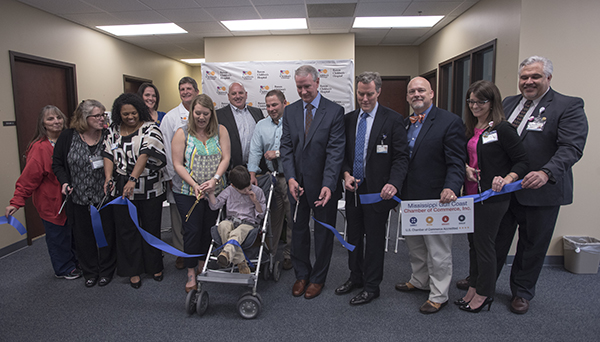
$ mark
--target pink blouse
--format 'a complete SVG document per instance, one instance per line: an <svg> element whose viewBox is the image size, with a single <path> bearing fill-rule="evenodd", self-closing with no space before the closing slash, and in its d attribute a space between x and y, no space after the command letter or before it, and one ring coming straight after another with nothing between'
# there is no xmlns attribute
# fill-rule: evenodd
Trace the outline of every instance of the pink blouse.
<svg viewBox="0 0 600 342"><path fill-rule="evenodd" d="M473 168L478 169L477 148L477 144L481 135L485 129L474 128L474 136L468 141L467 146L469 161L468 165ZM465 191L467 195L476 194L478 193L478 189L477 182L465 179Z"/></svg>

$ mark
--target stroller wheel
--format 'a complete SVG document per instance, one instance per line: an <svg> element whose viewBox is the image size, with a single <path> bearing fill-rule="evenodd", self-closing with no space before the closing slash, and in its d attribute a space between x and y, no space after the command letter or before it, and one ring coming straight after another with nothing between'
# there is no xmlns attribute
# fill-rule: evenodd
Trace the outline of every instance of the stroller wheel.
<svg viewBox="0 0 600 342"><path fill-rule="evenodd" d="M270 269L270 265L268 262L261 265L261 270L263 278L266 281L270 278L271 274Z"/></svg>
<svg viewBox="0 0 600 342"><path fill-rule="evenodd" d="M197 291L196 290L192 290L187 294L186 301L186 311L188 315L192 315L196 310L197 295Z"/></svg>
<svg viewBox="0 0 600 342"><path fill-rule="evenodd" d="M243 295L238 301L237 308L238 306L238 312L240 316L246 319L251 319L255 318L259 315L261 308L261 302L258 298L251 295Z"/></svg>
<svg viewBox="0 0 600 342"><path fill-rule="evenodd" d="M195 306L196 312L197 314L201 316L205 313L208 307L209 303L209 296L207 292L208 291L201 290L197 298L196 307Z"/></svg>
<svg viewBox="0 0 600 342"><path fill-rule="evenodd" d="M279 281L281 273L283 266L281 262L280 261L276 261L273 268L273 280L277 282Z"/></svg>

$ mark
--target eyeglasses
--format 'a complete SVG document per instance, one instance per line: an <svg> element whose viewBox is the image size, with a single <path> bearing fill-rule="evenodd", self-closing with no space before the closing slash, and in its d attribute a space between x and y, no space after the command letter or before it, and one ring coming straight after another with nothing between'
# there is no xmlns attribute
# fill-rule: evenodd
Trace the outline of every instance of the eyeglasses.
<svg viewBox="0 0 600 342"><path fill-rule="evenodd" d="M100 114L92 115L87 116L95 119L97 119L104 118L105 116L105 114L103 113Z"/></svg>
<svg viewBox="0 0 600 342"><path fill-rule="evenodd" d="M476 104L480 106L482 106L487 103L489 102L489 100L479 101L478 101L467 99L466 102L467 104L472 105Z"/></svg>

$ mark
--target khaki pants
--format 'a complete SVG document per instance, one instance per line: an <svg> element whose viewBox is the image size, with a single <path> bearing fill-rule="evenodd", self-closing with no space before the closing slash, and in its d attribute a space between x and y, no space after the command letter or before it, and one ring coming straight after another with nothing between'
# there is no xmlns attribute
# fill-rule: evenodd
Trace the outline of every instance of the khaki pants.
<svg viewBox="0 0 600 342"><path fill-rule="evenodd" d="M219 222L218 228L218 232L221 238L222 244L230 240L235 240L241 245L250 231L255 227L247 224L240 224L235 230L233 222L226 220ZM228 244L223 247L223 251L227 254L229 261L236 265L240 263L245 260L244 254L241 248L232 244Z"/></svg>

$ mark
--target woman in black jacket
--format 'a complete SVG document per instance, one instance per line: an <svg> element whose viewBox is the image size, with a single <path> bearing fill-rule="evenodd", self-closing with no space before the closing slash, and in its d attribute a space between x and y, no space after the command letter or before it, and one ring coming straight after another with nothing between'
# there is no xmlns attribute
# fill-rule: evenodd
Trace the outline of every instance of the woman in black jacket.
<svg viewBox="0 0 600 342"><path fill-rule="evenodd" d="M54 152L52 169L61 185L62 193L69 196L67 211L68 218L72 223L73 234L77 257L82 269L86 287L91 287L98 283L100 287L107 285L112 279L116 265L116 253L115 249L113 225L105 221L110 218L101 212L101 217L105 236L108 245L98 249L92 226L90 211L90 205L99 206L104 198L103 186L105 178L101 153L104 148L103 142L108 133L103 127L105 120L105 108L99 101L89 99L81 102L75 111L71 123L71 128L63 131L57 140Z"/></svg>
<svg viewBox="0 0 600 342"><path fill-rule="evenodd" d="M507 184L514 182L526 174L528 167L527 155L515 128L505 119L501 102L502 98L498 89L492 82L482 80L472 84L467 92L466 101L468 105L465 118L469 163L466 167L466 181L464 189L467 194L476 194L491 189L497 193ZM468 234L470 263L469 288L466 296L454 302L463 310L476 313L486 306L491 309L496 282L496 264L495 241L501 220L508 209L510 201L510 194L503 194L475 204L474 221L474 233Z"/></svg>

